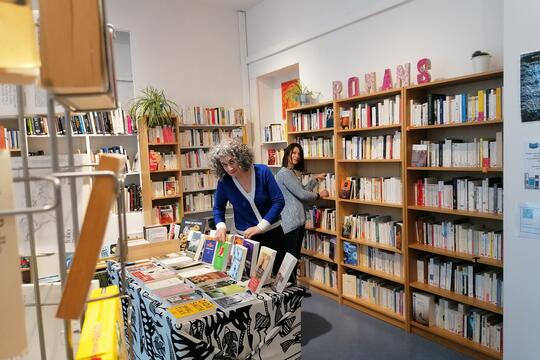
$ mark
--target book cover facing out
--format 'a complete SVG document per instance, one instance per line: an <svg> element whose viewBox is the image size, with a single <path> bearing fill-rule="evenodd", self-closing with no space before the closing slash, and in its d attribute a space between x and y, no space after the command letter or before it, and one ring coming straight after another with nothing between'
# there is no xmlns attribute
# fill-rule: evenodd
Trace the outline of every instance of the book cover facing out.
<svg viewBox="0 0 540 360"><path fill-rule="evenodd" d="M540 51L536 51L528 53L521 54L520 65L520 89L521 111L521 118L522 122L540 121Z"/></svg>
<svg viewBox="0 0 540 360"><path fill-rule="evenodd" d="M204 243L203 251L201 260L205 263L212 265L214 261L217 244L217 241L213 239L206 239Z"/></svg>
<svg viewBox="0 0 540 360"><path fill-rule="evenodd" d="M343 243L344 260L345 264L358 266L357 245L346 241L345 241Z"/></svg>

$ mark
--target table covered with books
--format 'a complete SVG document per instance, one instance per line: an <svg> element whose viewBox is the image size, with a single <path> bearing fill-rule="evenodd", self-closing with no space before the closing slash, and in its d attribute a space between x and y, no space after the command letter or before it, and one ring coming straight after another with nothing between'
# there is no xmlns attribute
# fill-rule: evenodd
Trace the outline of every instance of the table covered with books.
<svg viewBox="0 0 540 360"><path fill-rule="evenodd" d="M303 289L296 287L288 287L281 293L274 292L268 286L259 293L252 296L257 298L247 305L226 311L218 308L215 313L178 324L168 314L167 308L159 298L138 283L128 275L128 294L131 301L132 310L131 319L131 347L135 359L253 359L296 359L301 357L301 303L304 293ZM120 285L118 264L109 262L107 268L110 282ZM128 301L123 300L124 321L127 325Z"/></svg>

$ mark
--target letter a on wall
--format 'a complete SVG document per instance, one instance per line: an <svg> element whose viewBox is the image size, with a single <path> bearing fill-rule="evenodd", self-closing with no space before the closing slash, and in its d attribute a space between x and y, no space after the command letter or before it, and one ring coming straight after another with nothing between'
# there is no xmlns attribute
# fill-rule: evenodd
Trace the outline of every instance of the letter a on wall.
<svg viewBox="0 0 540 360"><path fill-rule="evenodd" d="M391 89L393 85L391 71L388 67L388 69L385 69L383 80L382 89L383 91Z"/></svg>

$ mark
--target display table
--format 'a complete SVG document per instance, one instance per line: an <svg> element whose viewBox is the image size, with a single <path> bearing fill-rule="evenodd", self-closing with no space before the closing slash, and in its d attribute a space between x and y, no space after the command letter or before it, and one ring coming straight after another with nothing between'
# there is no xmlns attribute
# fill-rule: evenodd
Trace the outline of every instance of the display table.
<svg viewBox="0 0 540 360"><path fill-rule="evenodd" d="M265 292L257 295L259 301L232 311L227 314L220 310L215 314L178 325L172 321L162 303L128 277L128 291L133 311L131 320L132 344L135 359L157 359L170 360L191 359L195 360L208 359L299 359L301 355L301 303L304 293L303 289L296 287L287 288L281 295L269 289ZM109 262L107 268L111 283L119 285L118 265ZM123 300L124 321L127 315L127 300Z"/></svg>

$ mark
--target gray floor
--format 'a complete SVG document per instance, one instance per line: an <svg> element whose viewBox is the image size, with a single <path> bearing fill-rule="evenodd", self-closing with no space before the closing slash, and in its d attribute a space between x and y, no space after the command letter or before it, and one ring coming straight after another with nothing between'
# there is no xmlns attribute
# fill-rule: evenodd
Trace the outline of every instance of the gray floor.
<svg viewBox="0 0 540 360"><path fill-rule="evenodd" d="M342 359L391 360L395 359L442 360L449 359L453 360L470 359L466 356L414 334L409 334L403 330L344 305L340 305L334 301L312 292L313 296L302 301L302 358L307 360L316 359L328 359L335 360Z"/></svg>

